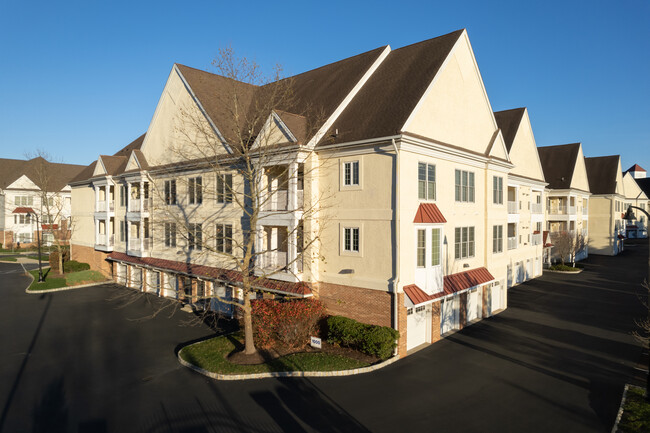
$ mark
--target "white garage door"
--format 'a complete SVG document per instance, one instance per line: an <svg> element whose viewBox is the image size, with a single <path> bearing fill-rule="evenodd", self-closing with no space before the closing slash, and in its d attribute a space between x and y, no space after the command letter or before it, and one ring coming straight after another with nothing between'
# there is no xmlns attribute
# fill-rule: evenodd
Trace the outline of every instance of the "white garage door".
<svg viewBox="0 0 650 433"><path fill-rule="evenodd" d="M479 289L475 289L470 291L468 295L467 312L467 321L470 322L479 318L480 316L480 311L481 305L479 293Z"/></svg>
<svg viewBox="0 0 650 433"><path fill-rule="evenodd" d="M452 297L454 298L449 298L442 301L441 310L441 334L445 334L457 328L458 316L457 297Z"/></svg>
<svg viewBox="0 0 650 433"><path fill-rule="evenodd" d="M159 290L160 286L159 278L160 274L158 271L148 270L146 271L147 277L147 292L157 294Z"/></svg>
<svg viewBox="0 0 650 433"><path fill-rule="evenodd" d="M429 321L428 317L430 314L426 306L418 306L420 307L410 308L407 311L407 351L427 342L427 330Z"/></svg>
<svg viewBox="0 0 650 433"><path fill-rule="evenodd" d="M130 283L129 287L130 287L137 290L141 290L142 286L142 269L131 266L130 273Z"/></svg>
<svg viewBox="0 0 650 433"><path fill-rule="evenodd" d="M492 313L499 310L503 308L502 302L503 292L502 294L502 289L500 285L494 285L491 289L492 293L491 294L491 313Z"/></svg>

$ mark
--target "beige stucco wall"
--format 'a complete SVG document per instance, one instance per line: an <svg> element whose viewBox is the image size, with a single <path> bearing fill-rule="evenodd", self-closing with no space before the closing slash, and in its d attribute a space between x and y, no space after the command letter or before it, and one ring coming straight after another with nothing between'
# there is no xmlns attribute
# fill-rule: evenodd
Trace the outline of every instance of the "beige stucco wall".
<svg viewBox="0 0 650 433"><path fill-rule="evenodd" d="M573 176L571 182L570 187L574 189L578 189L584 191L590 191L588 179L582 146L580 145L579 151L576 160L576 164L574 168Z"/></svg>
<svg viewBox="0 0 650 433"><path fill-rule="evenodd" d="M476 152L485 153L497 128L490 105L484 90L481 78L466 37L461 37L446 63L436 77L434 83L410 121L404 126L407 131Z"/></svg>
<svg viewBox="0 0 650 433"><path fill-rule="evenodd" d="M525 110L524 115L515 136L509 155L514 167L510 173L535 179L540 181L544 181L544 176L538 153L536 149L536 145L529 119L527 110Z"/></svg>
<svg viewBox="0 0 650 433"><path fill-rule="evenodd" d="M589 220L588 224L589 230L589 253L611 255L614 253L614 228L615 224L614 215L614 200L613 196L591 196L589 207Z"/></svg>
<svg viewBox="0 0 650 433"><path fill-rule="evenodd" d="M71 193L72 221L73 228L71 236L71 242L73 246L77 245L90 247L94 247L95 241L94 211L95 207L95 194L93 189L90 185L74 186Z"/></svg>

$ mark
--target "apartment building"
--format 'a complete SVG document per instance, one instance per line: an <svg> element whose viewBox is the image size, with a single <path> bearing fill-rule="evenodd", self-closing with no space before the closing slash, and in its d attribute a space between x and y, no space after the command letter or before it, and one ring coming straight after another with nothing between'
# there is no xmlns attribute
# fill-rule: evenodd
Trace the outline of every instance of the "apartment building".
<svg viewBox="0 0 650 433"><path fill-rule="evenodd" d="M546 203L546 222L551 241L561 233L571 233L574 237L574 241L578 247L575 252L575 260L582 260L588 256L590 244L589 222L590 218L590 186L581 143L539 147L538 152L543 169L545 178L548 183Z"/></svg>
<svg viewBox="0 0 650 433"><path fill-rule="evenodd" d="M620 155L585 158L585 163L587 170L592 197L590 210L589 225L590 236L589 241L590 252L594 254L611 255L616 255L624 249L625 229L625 223L624 216L627 209L625 205L625 193L621 166L620 161Z"/></svg>
<svg viewBox="0 0 650 433"><path fill-rule="evenodd" d="M640 187L635 178L633 173L629 171L623 172L623 179L625 198L624 209L627 211L628 206L635 206L648 211L648 196ZM632 221L624 221L625 225L625 236L628 238L643 238L647 237L648 229L648 225L647 216L635 209L636 220Z"/></svg>
<svg viewBox="0 0 650 433"><path fill-rule="evenodd" d="M229 261L252 236L255 252L258 296L318 297L330 313L344 315L366 323L391 326L400 331L400 355L507 308L507 284L518 282L513 265L519 263L528 278L538 274L539 237L545 179L538 158L530 158L535 143L525 109L512 123L507 142L491 108L466 30L462 30L395 50L386 46L291 77L292 102L267 108L264 125L252 131L244 146L236 142L235 127L217 97L234 90L247 113L282 84L276 82L261 86L242 83L181 65L174 65L146 134L113 155L102 155L72 182L73 214L81 219L73 236L73 257L112 273L116 281L133 288L190 302L202 293L213 297L210 307L229 314L233 309L221 300L242 300L238 286L246 276ZM263 149L262 139L272 151L256 181L243 179L231 155L242 149ZM234 204L252 191L262 191L259 217L251 227L249 213ZM195 142L215 143L209 155L189 152L188 136ZM508 248L508 223L516 222L516 248ZM512 185L517 212L509 213L508 194ZM194 113L191 132L180 127L189 113Z"/></svg>
<svg viewBox="0 0 650 433"><path fill-rule="evenodd" d="M37 242L37 231L42 234L42 240L45 245L51 244L56 238L67 239L69 235L71 208L71 192L68 181L82 170L84 166L48 162L42 156L28 160L0 159L0 241L4 248L29 246ZM42 227L37 228L37 218Z"/></svg>
<svg viewBox="0 0 650 433"><path fill-rule="evenodd" d="M494 179L492 202L501 202L503 195L507 201L508 220L503 229L497 226L493 230L497 233L503 230L507 238L507 253L503 256L507 258L507 286L510 287L542 274L543 256L544 252L543 235L546 228L544 205L546 200L545 189L547 185L539 158L527 108L517 108L494 113L499 127L502 131L509 157L514 167L508 174L507 183L504 188L500 179ZM500 251L493 249L492 254L498 254Z"/></svg>

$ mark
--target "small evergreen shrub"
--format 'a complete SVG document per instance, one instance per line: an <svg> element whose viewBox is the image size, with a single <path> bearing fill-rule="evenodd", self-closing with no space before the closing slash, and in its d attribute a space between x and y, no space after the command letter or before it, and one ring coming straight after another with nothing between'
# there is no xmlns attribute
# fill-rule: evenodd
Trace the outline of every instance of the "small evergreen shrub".
<svg viewBox="0 0 650 433"><path fill-rule="evenodd" d="M569 272L573 271L574 272L579 270L579 268L575 267L575 268L570 266L561 264L556 264L558 265L553 265L549 267L550 270L559 271Z"/></svg>
<svg viewBox="0 0 650 433"><path fill-rule="evenodd" d="M348 318L340 316L332 316L327 319L328 335L328 343L350 347L370 355L383 359L390 357L396 346L396 341L399 337L399 333L395 330L389 327L364 324Z"/></svg>
<svg viewBox="0 0 650 433"><path fill-rule="evenodd" d="M75 260L71 260L64 262L64 268L65 272L77 272L81 271L88 270L90 269L90 265L86 263L74 261Z"/></svg>

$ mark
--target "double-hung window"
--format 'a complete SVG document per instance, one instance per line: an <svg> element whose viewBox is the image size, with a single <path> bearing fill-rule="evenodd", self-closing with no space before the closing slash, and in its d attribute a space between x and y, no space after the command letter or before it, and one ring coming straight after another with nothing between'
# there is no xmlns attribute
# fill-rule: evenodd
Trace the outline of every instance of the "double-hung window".
<svg viewBox="0 0 650 433"><path fill-rule="evenodd" d="M228 174L224 175L217 175L217 203L231 203L233 198L232 192L233 184L232 182L233 180L232 174Z"/></svg>
<svg viewBox="0 0 650 433"><path fill-rule="evenodd" d="M216 250L223 253L232 254L233 234L232 225L228 224L216 224Z"/></svg>
<svg viewBox="0 0 650 433"><path fill-rule="evenodd" d="M126 205L126 194L127 194L126 190L126 186L122 185L120 187L120 207L125 207Z"/></svg>
<svg viewBox="0 0 650 433"><path fill-rule="evenodd" d="M503 204L503 177L495 176L493 178L493 204Z"/></svg>
<svg viewBox="0 0 650 433"><path fill-rule="evenodd" d="M426 229L417 229L417 267L425 267L426 253Z"/></svg>
<svg viewBox="0 0 650 433"><path fill-rule="evenodd" d="M359 161L348 161L343 164L344 171L343 175L344 179L344 186L359 186L360 184Z"/></svg>
<svg viewBox="0 0 650 433"><path fill-rule="evenodd" d="M165 203L168 205L174 205L177 203L176 198L176 180L166 180L164 185L165 191Z"/></svg>
<svg viewBox="0 0 650 433"><path fill-rule="evenodd" d="M360 229L355 227L351 228L346 227L344 230L344 238L343 247L344 251L358 253L360 250Z"/></svg>
<svg viewBox="0 0 650 433"><path fill-rule="evenodd" d="M188 188L189 204L202 204L202 178L200 177L189 178L188 184Z"/></svg>
<svg viewBox="0 0 650 433"><path fill-rule="evenodd" d="M431 261L431 265L436 266L440 265L440 241L441 243L440 234L441 230L438 228L434 228L432 231L431 246L432 244Z"/></svg>
<svg viewBox="0 0 650 433"><path fill-rule="evenodd" d="M493 253L499 253L503 252L503 226L501 225L496 225L494 226L493 227Z"/></svg>
<svg viewBox="0 0 650 433"><path fill-rule="evenodd" d="M33 196L15 196L15 205L18 206L32 206L33 204Z"/></svg>
<svg viewBox="0 0 650 433"><path fill-rule="evenodd" d="M418 198L421 200L436 200L436 174L435 165L420 162L418 165Z"/></svg>
<svg viewBox="0 0 650 433"><path fill-rule="evenodd" d="M190 223L188 226L188 249L192 250L196 249L197 250L202 250L202 224L198 223Z"/></svg>
<svg viewBox="0 0 650 433"><path fill-rule="evenodd" d="M455 259L463 259L467 258L474 257L475 253L475 227L456 227L455 230Z"/></svg>
<svg viewBox="0 0 650 433"><path fill-rule="evenodd" d="M168 247L176 247L176 223L167 222L166 224L165 222L165 246Z"/></svg>
<svg viewBox="0 0 650 433"><path fill-rule="evenodd" d="M475 202L475 173L462 170L455 170L455 201L460 202Z"/></svg>

